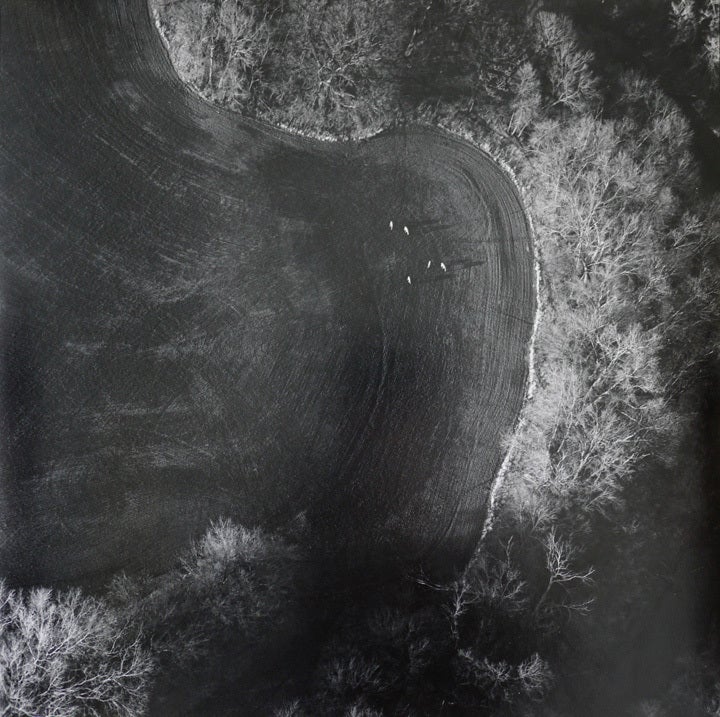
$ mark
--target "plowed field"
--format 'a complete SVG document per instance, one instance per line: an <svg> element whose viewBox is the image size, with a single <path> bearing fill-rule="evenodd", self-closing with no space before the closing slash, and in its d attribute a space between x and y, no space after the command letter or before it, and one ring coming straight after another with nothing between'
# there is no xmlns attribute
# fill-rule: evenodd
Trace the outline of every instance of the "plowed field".
<svg viewBox="0 0 720 717"><path fill-rule="evenodd" d="M93 582L118 569L160 569L215 516L230 516L244 523L279 527L304 511L312 530L351 561L428 560L469 550L479 534L492 481L502 460L501 437L512 428L523 398L536 293L529 230L519 196L510 180L488 155L439 131L406 127L360 143L322 143L299 138L210 106L189 92L175 75L143 0L4 0L0 9L0 239L2 243L0 345L3 458L0 503L0 573L17 583Z"/></svg>

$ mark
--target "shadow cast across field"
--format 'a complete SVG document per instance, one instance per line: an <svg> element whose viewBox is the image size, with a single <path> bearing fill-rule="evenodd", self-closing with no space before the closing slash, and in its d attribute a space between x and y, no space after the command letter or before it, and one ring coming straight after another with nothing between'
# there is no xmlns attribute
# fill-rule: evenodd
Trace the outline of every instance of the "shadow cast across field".
<svg viewBox="0 0 720 717"><path fill-rule="evenodd" d="M308 179L302 164L289 164L283 155L264 160L260 172L276 216L290 217L299 235L294 244L304 247L300 255L314 257L317 282L331 281L334 288L329 291L348 336L362 337L360 352L338 334L322 350L344 354L334 388L325 393L327 410L348 389L356 398L356 414L361 417L349 439L342 437L341 462L314 482L322 487L308 512L324 561L339 582L368 574L388 577L409 566L439 569L461 562L479 534L488 487L501 458L498 437L491 438L483 416L487 402L504 412L503 397L480 369L486 361L501 371L512 365L522 375L523 351L505 363L497 327L487 320L486 308L491 296L504 303L514 284L500 284L497 261L506 261L522 244L505 243L516 227L494 231L494 241L481 248L477 238L489 236L496 222L519 216L480 198L478 216L468 207L478 200L476 183L460 184L460 192L438 179L438 166L457 149L456 142L438 133L403 128L367 142L334 146L338 152ZM502 317L504 339L529 335L527 325L510 315ZM278 186L302 186L301 197L276 191ZM531 318L533 298L524 293L532 281L520 290L519 305L528 300ZM510 273L529 269L526 250L523 259ZM454 172L450 162L448 174L456 182L464 171ZM330 424L327 431L340 442L341 437ZM308 215L316 217L312 227L306 225Z"/></svg>
<svg viewBox="0 0 720 717"><path fill-rule="evenodd" d="M37 415L36 404L39 337L33 323L30 298L12 281L5 279L2 283L2 303L11 308L4 313L0 327L0 345L8 347L10 365L14 370L7 365L0 366L0 424L2 428L2 454L6 459L5 471L12 471L14 480L0 493L0 507L3 515L17 516L19 520L4 522L0 530L0 544L9 546L10 555L21 556L32 542L32 536L27 531L28 516L32 514L25 485L37 471L37 442L41 440L41 425ZM6 565L4 577L11 583L21 583L30 566L14 560Z"/></svg>
<svg viewBox="0 0 720 717"><path fill-rule="evenodd" d="M26 344L1 347L5 386L35 386L22 400L43 426L15 423L15 459L3 466L3 521L12 535L32 536L27 545L0 544L0 573L24 584L99 584L116 570L159 572L216 517L276 530L305 510L319 550L340 577L426 564L469 549L479 537L490 487L502 460L501 438L514 423L523 398L535 294L529 230L515 185L491 158L467 143L434 129L402 127L361 143L323 143L296 137L208 105L183 87L174 74L143 0L116 6L108 0L62 0L11 0L4 5L0 73L4 95L0 111L2 172L13 180L2 183L3 273L18 289L3 306L3 321L13 321L27 295L32 314L23 318ZM446 262L452 277L407 283L407 276L421 277L427 262ZM6 408L16 419L25 409L6 391Z"/></svg>

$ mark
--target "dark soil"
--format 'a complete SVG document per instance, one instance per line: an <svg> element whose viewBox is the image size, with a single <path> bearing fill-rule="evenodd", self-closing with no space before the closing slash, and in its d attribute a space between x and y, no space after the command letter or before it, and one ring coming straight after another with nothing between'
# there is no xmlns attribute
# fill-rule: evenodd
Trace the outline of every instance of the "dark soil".
<svg viewBox="0 0 720 717"><path fill-rule="evenodd" d="M213 107L186 90L171 67L143 0L9 0L3 3L0 33L0 223L2 230L1 377L3 468L0 502L0 573L16 584L97 584L119 569L159 571L218 515L279 529L304 512L316 541L350 572L401 563L436 565L465 555L478 538L491 482L502 460L500 438L513 427L523 397L535 297L529 231L519 196L505 173L484 153L439 131L401 127L367 142L330 144L304 140Z"/></svg>

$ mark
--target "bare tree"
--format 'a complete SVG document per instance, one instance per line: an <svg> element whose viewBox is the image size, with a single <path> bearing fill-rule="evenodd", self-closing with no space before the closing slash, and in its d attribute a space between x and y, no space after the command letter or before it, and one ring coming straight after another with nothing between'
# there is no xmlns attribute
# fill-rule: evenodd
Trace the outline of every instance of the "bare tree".
<svg viewBox="0 0 720 717"><path fill-rule="evenodd" d="M688 43L694 41L700 46L700 61L704 66L714 86L720 84L720 0L702 0L698 3L691 0L676 0L671 3L670 14L670 21L676 33L675 44Z"/></svg>
<svg viewBox="0 0 720 717"><path fill-rule="evenodd" d="M257 89L256 85L262 80L264 67L273 45L270 13L252 0L220 0L216 2L188 0L177 0L173 2L158 2L155 7L160 29L167 41L172 61L180 76L208 98L214 101L250 110L249 103Z"/></svg>
<svg viewBox="0 0 720 717"><path fill-rule="evenodd" d="M464 648L459 651L456 668L460 685L473 688L481 694L484 702L496 702L508 705L523 699L534 700L544 696L552 681L552 673L548 663L536 653L517 664L501 659L493 659L486 656L479 656L471 649Z"/></svg>
<svg viewBox="0 0 720 717"><path fill-rule="evenodd" d="M284 18L286 33L283 47L284 67L280 68L274 90L282 119L300 121L311 117L316 125L340 128L362 124L370 119L385 100L384 89L377 79L384 60L384 49L389 33L386 2L339 0L329 3L324 0L297 0Z"/></svg>
<svg viewBox="0 0 720 717"><path fill-rule="evenodd" d="M544 612L560 609L582 614L587 613L592 603L592 599L580 600L574 599L571 591L571 587L591 585L593 581L594 568L590 567L584 570L575 567L576 549L565 539L558 537L556 530L552 528L543 538L543 546L545 553L547 581L544 589L536 601L534 611L537 616ZM551 602L550 597L553 592L563 594L555 596Z"/></svg>
<svg viewBox="0 0 720 717"><path fill-rule="evenodd" d="M676 42L686 42L693 36L696 30L696 25L697 17L694 0L672 0L670 10L670 20L676 32Z"/></svg>
<svg viewBox="0 0 720 717"><path fill-rule="evenodd" d="M128 611L135 624L145 624L153 652L166 656L173 663L182 666L195 665L229 640L244 645L283 630L293 623L299 560L297 549L285 541L257 529L249 530L224 519L212 524L204 536L196 542L182 559L178 568L145 585L116 581L114 589L120 603L129 604Z"/></svg>
<svg viewBox="0 0 720 717"><path fill-rule="evenodd" d="M255 84L259 81L261 69L271 48L271 30L268 15L248 0L222 0L207 23L204 37L209 47L209 68L208 85L213 95L213 99L223 102L233 102L241 104L247 102Z"/></svg>
<svg viewBox="0 0 720 717"><path fill-rule="evenodd" d="M155 666L154 662L141 646L139 637L111 610L101 601L74 590L62 593L39 588L28 591L10 590L0 581L0 711L3 715L69 717L113 715L135 717L145 711Z"/></svg>
<svg viewBox="0 0 720 717"><path fill-rule="evenodd" d="M516 71L517 89L511 101L511 107L512 113L508 128L511 133L520 136L532 124L539 114L541 102L541 93L539 80L531 63L525 62Z"/></svg>
<svg viewBox="0 0 720 717"><path fill-rule="evenodd" d="M703 59L715 86L720 85L720 0L708 0L701 9L701 17L704 22L706 28L706 32L703 46Z"/></svg>
<svg viewBox="0 0 720 717"><path fill-rule="evenodd" d="M597 102L598 95L597 81L589 68L594 58L591 52L579 50L572 22L568 18L551 12L542 11L538 13L536 21L536 42L538 50L546 59L548 77L553 97L553 104L563 106L571 111L581 113L586 111Z"/></svg>

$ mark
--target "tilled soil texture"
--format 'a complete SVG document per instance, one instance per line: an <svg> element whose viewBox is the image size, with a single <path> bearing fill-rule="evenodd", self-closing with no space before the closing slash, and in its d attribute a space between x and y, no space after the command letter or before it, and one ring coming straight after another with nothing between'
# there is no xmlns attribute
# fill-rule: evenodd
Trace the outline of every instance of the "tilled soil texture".
<svg viewBox="0 0 720 717"><path fill-rule="evenodd" d="M468 551L479 535L492 480L502 460L501 437L512 428L522 402L535 302L533 262L528 224L514 184L488 155L439 131L407 127L359 143L323 143L299 138L208 105L185 88L174 73L143 0L5 0L0 11L0 189L2 257L1 375L3 462L0 532L0 572L15 583L95 583L119 569L161 569L213 518L226 515L248 525L282 526L304 511L314 536L352 565L430 562Z"/></svg>

